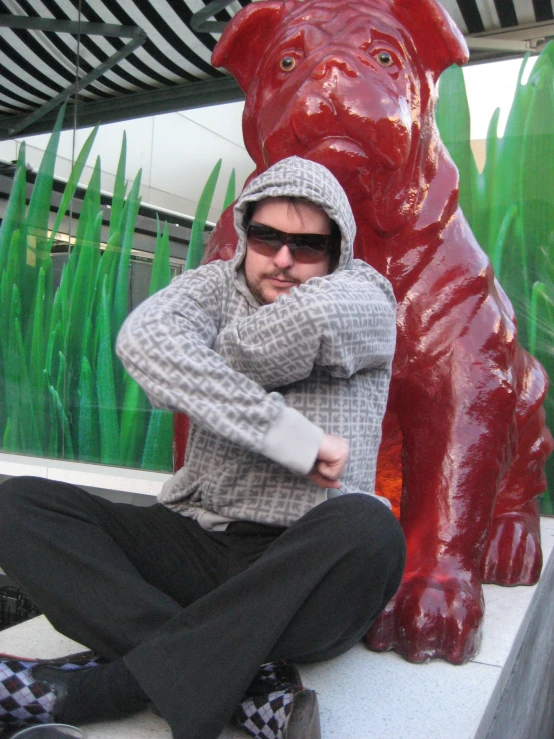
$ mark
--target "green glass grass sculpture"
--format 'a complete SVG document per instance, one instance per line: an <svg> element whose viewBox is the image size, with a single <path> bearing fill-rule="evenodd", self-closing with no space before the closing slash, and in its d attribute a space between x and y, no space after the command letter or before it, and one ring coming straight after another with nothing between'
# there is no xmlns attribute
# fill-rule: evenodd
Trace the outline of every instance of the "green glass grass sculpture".
<svg viewBox="0 0 554 739"><path fill-rule="evenodd" d="M493 115L488 132L485 166L482 173L478 171L470 144L470 118L463 73L457 66L446 71L441 79L437 120L442 137L460 172L460 204L477 239L490 258L499 281L513 304L517 314L520 343L541 361L550 378L554 377L554 42L550 42L541 53L526 83L522 82L528 57L523 60L513 102L503 137L497 134L499 110ZM552 455L547 462L546 470L549 489L541 501L542 512L554 513L554 460ZM554 429L554 392L551 386L545 405L549 427Z"/></svg>
<svg viewBox="0 0 554 739"><path fill-rule="evenodd" d="M0 427L0 448L7 452L172 472L172 413L152 409L140 387L126 374L114 351L115 338L128 311L131 251L140 203L140 171L126 194L126 139L122 144L109 217L109 235L106 247L101 248L101 229L108 216L101 205L101 164L97 159L81 208L73 248L54 293L52 246L72 200L98 130L94 128L75 161L52 226L50 226L54 171L63 115L61 111L38 171L29 204L26 208L25 144L21 145L10 197L0 231ZM203 255L203 236L222 161L218 161L204 189L193 225L187 267L197 266ZM169 232L159 224L150 285L150 295L170 282ZM226 201L234 199L234 171L227 190Z"/></svg>

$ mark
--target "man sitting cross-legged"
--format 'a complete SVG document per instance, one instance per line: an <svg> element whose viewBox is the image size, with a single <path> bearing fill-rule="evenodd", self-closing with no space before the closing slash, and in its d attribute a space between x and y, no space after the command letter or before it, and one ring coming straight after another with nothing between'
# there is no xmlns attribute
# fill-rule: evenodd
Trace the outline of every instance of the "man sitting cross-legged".
<svg viewBox="0 0 554 739"><path fill-rule="evenodd" d="M239 245L233 262L217 261L186 273L141 305L126 319L116 346L122 362L156 406L189 415L191 422L185 465L165 486L156 505L146 508L108 502L72 486L36 478L12 478L0 487L0 565L32 598L59 631L89 647L101 659L82 665L18 665L17 678L27 689L9 691L9 660L0 661L0 720L7 724L52 720L76 724L122 716L152 704L169 723L175 739L216 739L239 704L240 724L254 736L308 739L319 735L313 694L303 703L284 662L313 662L342 654L359 640L398 588L406 551L402 532L387 504L373 495L376 464L395 341L395 301L388 281L353 256L354 221L345 193L328 169L293 157L274 166L247 185L234 209Z"/></svg>

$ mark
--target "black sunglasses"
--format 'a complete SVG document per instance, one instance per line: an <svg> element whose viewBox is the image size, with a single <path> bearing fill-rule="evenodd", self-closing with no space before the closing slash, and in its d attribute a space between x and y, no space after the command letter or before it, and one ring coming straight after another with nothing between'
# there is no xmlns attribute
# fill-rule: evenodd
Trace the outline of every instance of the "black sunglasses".
<svg viewBox="0 0 554 739"><path fill-rule="evenodd" d="M294 259L300 262L315 262L320 260L329 253L333 242L333 235L301 233L297 234L291 234L277 230L269 226L252 221L248 226L247 231L248 245L257 252L265 256L274 256L286 244Z"/></svg>

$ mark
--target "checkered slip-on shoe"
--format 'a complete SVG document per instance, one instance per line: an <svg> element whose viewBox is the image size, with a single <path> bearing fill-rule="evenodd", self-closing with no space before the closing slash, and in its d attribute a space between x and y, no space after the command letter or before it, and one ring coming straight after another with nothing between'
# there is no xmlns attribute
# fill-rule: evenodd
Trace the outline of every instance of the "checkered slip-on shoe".
<svg viewBox="0 0 554 739"><path fill-rule="evenodd" d="M61 697L51 685L41 681L34 676L33 669L40 665L51 665L63 670L71 670L95 667L100 663L91 652L83 652L54 660L29 659L0 653L0 728L16 728L36 724L52 722L54 709L57 700Z"/></svg>
<svg viewBox="0 0 554 739"><path fill-rule="evenodd" d="M249 688L245 697L234 713L233 720L235 725L257 739L321 739L319 712L316 692L303 687L299 673L295 666L285 662L264 664Z"/></svg>

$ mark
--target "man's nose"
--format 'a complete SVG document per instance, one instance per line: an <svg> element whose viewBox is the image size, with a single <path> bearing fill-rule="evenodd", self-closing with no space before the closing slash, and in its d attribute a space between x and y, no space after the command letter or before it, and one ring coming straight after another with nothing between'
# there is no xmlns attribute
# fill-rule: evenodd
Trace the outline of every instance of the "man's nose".
<svg viewBox="0 0 554 739"><path fill-rule="evenodd" d="M275 255L273 261L279 268L284 269L289 268L293 266L294 262L290 249L287 245L283 245Z"/></svg>

